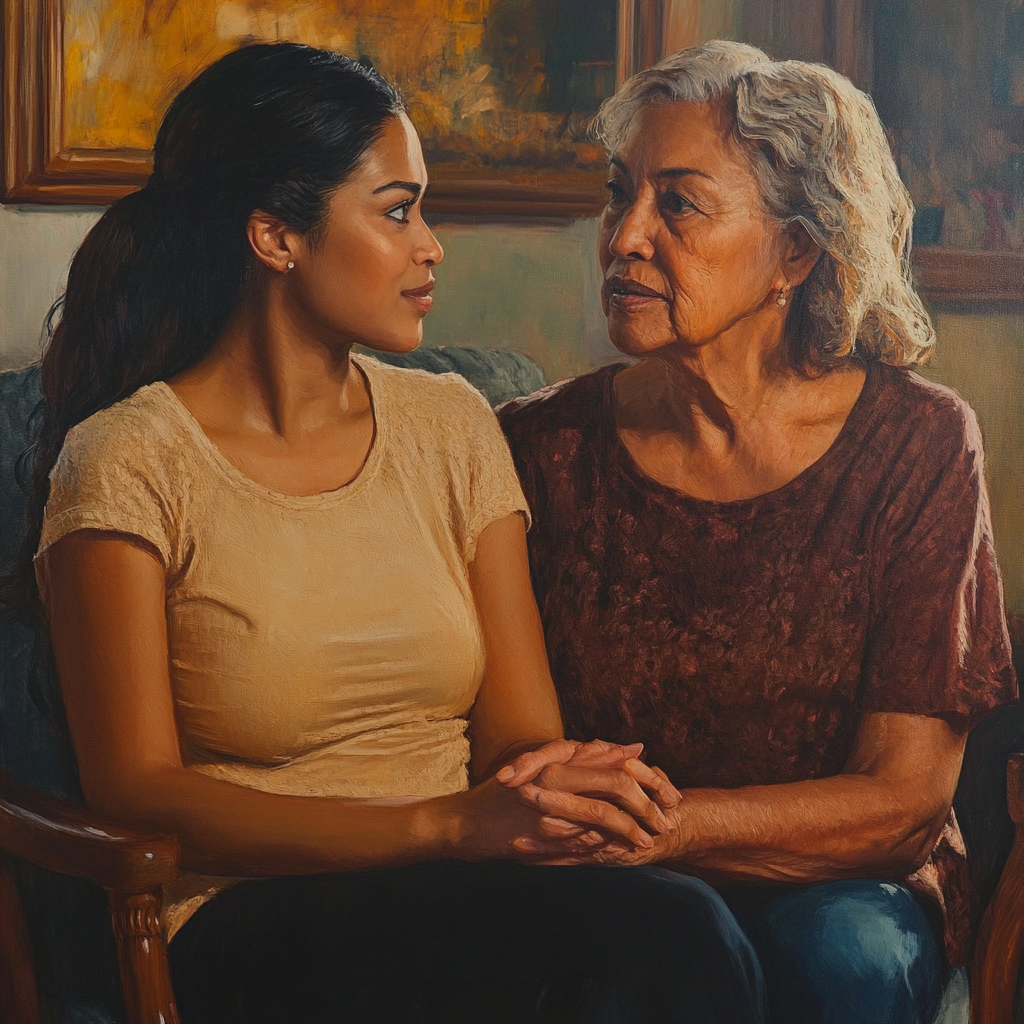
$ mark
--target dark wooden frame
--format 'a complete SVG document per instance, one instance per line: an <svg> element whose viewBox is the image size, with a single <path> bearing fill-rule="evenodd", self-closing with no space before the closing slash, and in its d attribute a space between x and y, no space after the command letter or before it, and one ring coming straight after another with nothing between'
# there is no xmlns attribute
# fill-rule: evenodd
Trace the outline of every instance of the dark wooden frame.
<svg viewBox="0 0 1024 1024"><path fill-rule="evenodd" d="M145 149L74 149L64 146L61 101L63 91L62 0L3 0L4 59L3 110L4 133L3 202L104 205L145 184L151 169L151 153ZM484 216L567 217L594 215L605 204L604 175L582 172L503 174L475 170L460 174L442 171L432 177L428 208L431 214ZM619 0L619 80L656 60L660 53L664 0Z"/></svg>
<svg viewBox="0 0 1024 1024"><path fill-rule="evenodd" d="M1016 1000L1018 974L1024 949L1024 754L1013 754L1009 759L1007 767L1008 808L1015 825L1015 840L997 890L987 910L977 937L971 983L971 1024L1011 1024Z"/></svg>
<svg viewBox="0 0 1024 1024"><path fill-rule="evenodd" d="M914 273L918 289L926 299L952 310L969 306L1010 307L1017 313L1024 304L1024 253L1008 251L962 251L933 246L914 248L913 254Z"/></svg>

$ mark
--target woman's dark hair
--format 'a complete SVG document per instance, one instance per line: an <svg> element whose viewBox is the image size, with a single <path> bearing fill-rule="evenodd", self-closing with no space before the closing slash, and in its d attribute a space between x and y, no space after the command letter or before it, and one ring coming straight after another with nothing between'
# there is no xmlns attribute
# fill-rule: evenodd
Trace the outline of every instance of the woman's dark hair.
<svg viewBox="0 0 1024 1024"><path fill-rule="evenodd" d="M1 580L0 617L34 616L40 609L32 566L49 489L49 475L70 429L88 416L123 399L144 385L174 376L203 358L226 326L256 265L245 236L248 217L258 208L317 241L331 191L344 182L389 121L404 108L399 94L373 70L340 55L296 44L248 45L209 66L176 97L161 124L154 150L154 169L147 185L112 205L89 233L71 264L61 317L41 361L43 409L39 434L29 456L31 468L27 534L17 566Z"/></svg>

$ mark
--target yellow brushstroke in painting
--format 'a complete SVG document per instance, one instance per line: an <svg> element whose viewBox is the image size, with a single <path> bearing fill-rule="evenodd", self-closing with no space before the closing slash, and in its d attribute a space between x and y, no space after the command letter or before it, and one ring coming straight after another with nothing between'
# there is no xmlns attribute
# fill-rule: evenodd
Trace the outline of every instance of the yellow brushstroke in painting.
<svg viewBox="0 0 1024 1024"><path fill-rule="evenodd" d="M150 148L160 119L173 95L204 66L246 42L286 40L301 41L356 56L366 56L402 89L427 150L462 166L482 162L552 166L600 164L600 149L564 132L564 115L535 110L520 96L512 106L498 95L485 46L486 19L492 0L264 0L65 0L65 103L68 146L93 148ZM542 84L542 69L524 87L525 99Z"/></svg>

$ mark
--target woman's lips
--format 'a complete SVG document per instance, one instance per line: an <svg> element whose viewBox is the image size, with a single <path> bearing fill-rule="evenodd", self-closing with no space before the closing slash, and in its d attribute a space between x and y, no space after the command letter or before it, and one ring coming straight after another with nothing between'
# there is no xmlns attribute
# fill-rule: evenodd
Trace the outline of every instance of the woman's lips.
<svg viewBox="0 0 1024 1024"><path fill-rule="evenodd" d="M626 312L634 312L645 308L655 303L663 303L667 301L662 294L635 281L614 277L607 280L604 285L604 291L608 305Z"/></svg>
<svg viewBox="0 0 1024 1024"><path fill-rule="evenodd" d="M432 279L425 284L415 289L402 290L401 294L406 298L421 315L425 315L432 308L433 300L430 294L435 285L435 281Z"/></svg>

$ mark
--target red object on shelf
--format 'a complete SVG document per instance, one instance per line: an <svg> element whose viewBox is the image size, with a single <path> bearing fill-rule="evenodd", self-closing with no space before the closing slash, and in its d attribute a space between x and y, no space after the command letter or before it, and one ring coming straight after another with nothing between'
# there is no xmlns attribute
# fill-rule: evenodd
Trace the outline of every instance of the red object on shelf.
<svg viewBox="0 0 1024 1024"><path fill-rule="evenodd" d="M983 247L988 250L1005 250L1009 248L1004 227L1004 216L1013 210L1013 198L1010 193L999 189L985 188L987 189L971 189L969 195L984 206L986 213L986 225L983 240Z"/></svg>

